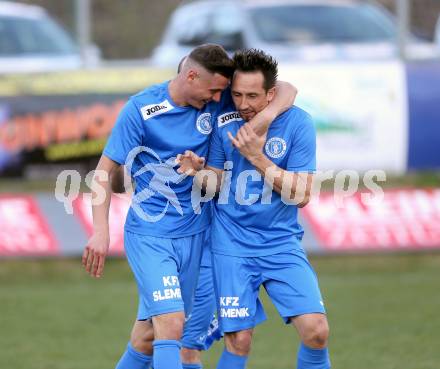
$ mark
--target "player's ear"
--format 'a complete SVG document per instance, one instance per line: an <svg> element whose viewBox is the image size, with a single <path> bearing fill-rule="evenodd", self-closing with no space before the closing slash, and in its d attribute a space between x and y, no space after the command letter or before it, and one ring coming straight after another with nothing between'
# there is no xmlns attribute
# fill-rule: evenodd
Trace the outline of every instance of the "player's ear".
<svg viewBox="0 0 440 369"><path fill-rule="evenodd" d="M273 99L275 95L276 89L276 87L272 87L274 88L269 89L266 94L267 96L268 102L271 102Z"/></svg>
<svg viewBox="0 0 440 369"><path fill-rule="evenodd" d="M192 82L193 81L198 77L198 73L194 70L193 69L189 69L187 73L187 77L186 75L188 81Z"/></svg>

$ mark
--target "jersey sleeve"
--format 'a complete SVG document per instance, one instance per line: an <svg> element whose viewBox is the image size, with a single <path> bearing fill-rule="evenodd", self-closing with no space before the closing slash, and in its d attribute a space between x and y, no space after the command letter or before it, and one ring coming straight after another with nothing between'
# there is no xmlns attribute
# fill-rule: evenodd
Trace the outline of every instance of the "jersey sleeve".
<svg viewBox="0 0 440 369"><path fill-rule="evenodd" d="M297 129L294 133L292 148L287 163L287 170L297 172L316 172L316 133L313 121L310 115L307 114Z"/></svg>
<svg viewBox="0 0 440 369"><path fill-rule="evenodd" d="M141 146L143 141L142 119L134 103L130 99L123 108L119 115L104 149L103 154L112 160L120 164L125 164L127 156L132 149Z"/></svg>
<svg viewBox="0 0 440 369"><path fill-rule="evenodd" d="M207 165L215 168L222 169L224 168L224 163L226 160L226 158L222 142L221 133L217 125L214 125L214 128L211 137L209 152L208 157Z"/></svg>

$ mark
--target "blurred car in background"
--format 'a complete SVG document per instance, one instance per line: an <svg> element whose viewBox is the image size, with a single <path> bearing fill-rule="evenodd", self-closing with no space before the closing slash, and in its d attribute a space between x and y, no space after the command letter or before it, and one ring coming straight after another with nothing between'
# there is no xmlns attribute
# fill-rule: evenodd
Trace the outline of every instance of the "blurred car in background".
<svg viewBox="0 0 440 369"><path fill-rule="evenodd" d="M42 72L75 69L82 66L82 60L78 47L66 31L53 20L43 8L37 6L14 3L0 0L0 74L13 73ZM95 59L98 59L99 52L95 52Z"/></svg>
<svg viewBox="0 0 440 369"><path fill-rule="evenodd" d="M280 62L342 60L376 60L392 58L398 56L397 41L398 32L395 18L382 6L370 3L339 0L248 1L217 1L197 1L180 6L173 14L166 29L161 43L152 53L152 63L159 66L175 66L194 46L204 43L217 43L222 45L229 51L250 47L262 49L272 55ZM410 35L407 50L408 57L412 59L428 59L440 56L440 47Z"/></svg>

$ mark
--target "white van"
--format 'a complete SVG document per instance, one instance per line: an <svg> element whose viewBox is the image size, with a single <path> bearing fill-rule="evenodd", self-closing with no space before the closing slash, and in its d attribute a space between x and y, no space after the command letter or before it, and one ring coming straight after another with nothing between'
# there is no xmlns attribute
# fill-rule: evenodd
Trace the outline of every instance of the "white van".
<svg viewBox="0 0 440 369"><path fill-rule="evenodd" d="M241 0L230 1L207 0L188 3L177 8L171 17L161 42L153 52L152 63L159 66L174 66L194 47L203 43L217 43L223 45L230 52L243 48L260 48L272 55L280 62L305 62L343 60L376 60L394 58L398 57L397 40L397 27L395 18L382 6L373 2L363 2L351 0ZM434 58L440 56L439 47L410 35L407 51L408 57L416 59ZM440 21L437 34L440 39Z"/></svg>

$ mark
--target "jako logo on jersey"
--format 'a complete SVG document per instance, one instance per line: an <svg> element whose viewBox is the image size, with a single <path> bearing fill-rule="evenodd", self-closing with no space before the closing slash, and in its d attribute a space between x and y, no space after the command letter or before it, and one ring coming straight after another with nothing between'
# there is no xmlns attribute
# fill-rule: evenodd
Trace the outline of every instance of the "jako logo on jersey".
<svg viewBox="0 0 440 369"><path fill-rule="evenodd" d="M279 158L283 156L285 154L287 145L284 139L277 137L272 137L267 141L265 146L265 150L268 156L272 158Z"/></svg>
<svg viewBox="0 0 440 369"><path fill-rule="evenodd" d="M218 127L224 126L225 125L229 123L234 121L238 121L243 120L237 111L233 111L235 112L230 112L223 114L218 117Z"/></svg>
<svg viewBox="0 0 440 369"><path fill-rule="evenodd" d="M211 133L212 129L211 118L211 114L209 113L202 113L197 119L196 124L197 130L201 133L206 135Z"/></svg>
<svg viewBox="0 0 440 369"><path fill-rule="evenodd" d="M154 104L143 106L141 109L141 113L144 120L147 120L153 117L168 111L172 110L174 107L170 104L168 100L164 100L164 101L158 104Z"/></svg>

